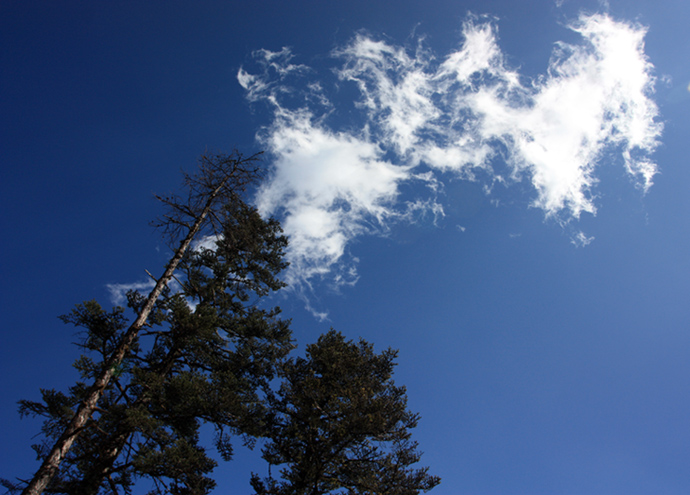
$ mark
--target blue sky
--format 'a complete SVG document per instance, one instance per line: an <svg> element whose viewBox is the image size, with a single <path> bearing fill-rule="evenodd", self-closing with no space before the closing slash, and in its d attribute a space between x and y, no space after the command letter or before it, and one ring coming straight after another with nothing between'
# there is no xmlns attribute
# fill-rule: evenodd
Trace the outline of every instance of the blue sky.
<svg viewBox="0 0 690 495"><path fill-rule="evenodd" d="M38 397L38 388L64 388L74 380L75 333L56 319L82 300L115 301L120 287L145 282L145 271L160 272L169 251L148 223L161 212L151 194L173 191L203 151L264 151L271 174L254 198L261 211L279 217L291 238L289 288L277 297L302 348L332 326L349 336L400 349L396 381L407 386L410 408L423 416L415 436L433 473L443 478L435 494L682 494L690 492L690 407L689 212L690 10L687 1L537 1L317 2L3 2L0 7L0 196L2 203L2 304L0 477L27 476L36 466L29 446L40 422L17 418L16 400ZM248 493L249 470L266 470L252 453L217 469L221 488Z"/></svg>

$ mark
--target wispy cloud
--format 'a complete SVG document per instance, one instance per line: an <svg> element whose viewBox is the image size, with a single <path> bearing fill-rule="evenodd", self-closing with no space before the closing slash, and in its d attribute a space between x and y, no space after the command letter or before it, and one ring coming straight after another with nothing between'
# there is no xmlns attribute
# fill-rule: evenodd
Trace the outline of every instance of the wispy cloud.
<svg viewBox="0 0 690 495"><path fill-rule="evenodd" d="M125 284L107 284L106 287L109 290L110 300L113 305L125 306L127 302L127 296L128 292L133 291L141 293L144 297L148 296L155 286L156 282L152 277L141 282L137 282ZM167 286L173 294L182 292L182 288L178 280L175 278L169 282ZM187 303L193 311L196 306L196 301L186 298ZM210 237L196 245L195 250L204 242L209 242ZM215 248L215 240L212 240L213 246Z"/></svg>
<svg viewBox="0 0 690 495"><path fill-rule="evenodd" d="M307 288L315 278L328 277L337 284L352 283L358 277L347 247L358 235L384 232L391 222L414 217L410 212L431 211L437 219L444 212L435 195L447 178L513 183L527 179L534 188L533 206L564 223L596 211L596 173L604 154L616 153L630 176L646 192L658 168L650 158L661 135L657 106L651 98L654 82L653 67L644 54L645 27L598 15L583 15L567 27L581 36L580 44L557 43L546 75L529 80L508 65L498 43L496 19L472 16L463 24L463 41L457 50L438 58L421 42L412 50L360 33L347 45L332 52L335 69L323 74L293 61L291 50L254 52L258 69L253 73L241 68L237 76L251 103L267 102L274 119L258 136L272 156L273 173L256 197L260 212L279 216L290 239L288 283ZM413 181L426 185L425 192L411 200L401 187ZM584 246L592 240L579 232L574 242ZM359 92L354 102L344 99L351 86Z"/></svg>
<svg viewBox="0 0 690 495"><path fill-rule="evenodd" d="M151 279L142 282L138 282L126 284L107 284L106 287L109 291L111 303L114 305L124 306L127 300L126 296L129 291L140 291L146 294L152 290L155 285L155 281Z"/></svg>
<svg viewBox="0 0 690 495"><path fill-rule="evenodd" d="M571 238L571 243L578 247L584 247L590 244L594 239L594 237L589 237L585 235L582 231L578 231Z"/></svg>

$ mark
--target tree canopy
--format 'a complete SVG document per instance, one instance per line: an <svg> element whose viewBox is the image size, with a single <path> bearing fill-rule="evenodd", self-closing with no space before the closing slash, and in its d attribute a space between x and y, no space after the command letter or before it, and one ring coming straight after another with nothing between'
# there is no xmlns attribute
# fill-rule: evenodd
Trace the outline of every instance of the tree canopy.
<svg viewBox="0 0 690 495"><path fill-rule="evenodd" d="M97 301L86 301L60 319L79 328L82 354L74 364L81 378L65 392L41 389L41 401L20 400L20 414L43 417L42 441L33 446L42 465L30 482L1 481L11 491L79 495L132 493L140 481L148 480L151 495L205 495L216 486L211 474L218 461L200 439L200 429L206 424L215 430L214 448L222 460L230 461L237 441L252 448L257 441L263 441L263 457L271 465L282 466L281 479L252 477L251 484L257 494L323 494L345 489L347 493L415 494L432 488L440 481L423 469L411 468L421 457L409 435L420 417L407 411L405 389L391 381L396 351L374 353L372 344L350 342L333 330L306 348L306 357L288 358L294 345L289 320L281 318L281 310L263 303L265 297L285 286L278 276L287 266L283 256L288 243L277 220L264 218L242 199L241 190L259 176L253 160L234 156L203 157L198 175L186 176L188 198L170 197L162 200L170 209L161 222L173 241L184 238L148 297L132 290L127 296L127 308L104 309Z"/></svg>
<svg viewBox="0 0 690 495"><path fill-rule="evenodd" d="M356 343L346 340L341 333L332 330L307 347L306 357L289 360L282 368L283 384L271 401L274 416L270 431L270 440L263 450L263 457L270 465L284 466L280 471L281 481L270 477L262 480L255 474L251 483L258 495L320 495L329 493L410 495L431 489L440 482L439 478L428 474L428 468L411 468L420 458L416 443L410 440L410 430L418 424L419 416L408 411L405 387L395 386L392 377L397 352L389 349L379 354L374 353L372 345L363 340Z"/></svg>
<svg viewBox="0 0 690 495"><path fill-rule="evenodd" d="M263 220L253 208L238 200L224 208L223 235L217 238L213 249L200 247L187 253L177 269L180 291L166 290L156 305L147 326L133 344L127 356L114 371L113 378L100 399L97 410L76 441L47 490L54 493L85 494L100 491L130 493L136 479L145 477L154 481L154 493L195 494L207 493L215 484L208 474L216 464L199 443L199 429L204 422L216 428L216 447L223 458L230 459L232 453L231 434L243 436L248 440L265 435L268 409L261 395L275 376L278 364L293 347L288 321L279 318L280 309L262 309L256 304L259 298L283 286L276 276L285 266L282 256L286 241L277 222ZM42 390L43 402L21 401L21 413L46 416L43 432L48 440L55 440L71 417L73 410L88 392L87 382L99 375L128 325L122 307L106 312L95 300L80 305L61 319L83 329L81 346L86 352L75 364L83 379L66 394L52 390ZM146 299L135 292L129 294L129 305L136 314ZM47 443L35 447L40 457L47 455Z"/></svg>

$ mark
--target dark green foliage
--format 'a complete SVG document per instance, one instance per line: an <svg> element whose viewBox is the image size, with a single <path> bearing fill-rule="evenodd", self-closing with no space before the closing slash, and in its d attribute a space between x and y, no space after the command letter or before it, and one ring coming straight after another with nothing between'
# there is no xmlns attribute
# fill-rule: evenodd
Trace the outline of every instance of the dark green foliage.
<svg viewBox="0 0 690 495"><path fill-rule="evenodd" d="M407 410L405 387L396 387L391 379L397 352L389 349L377 355L366 341L348 342L339 332L331 331L307 348L307 357L290 360L283 369L284 382L273 402L275 416L269 443L263 448L263 457L270 465L281 466L281 482L270 477L262 481L253 475L252 485L257 494L280 494L317 495L331 493L366 494L414 494L431 489L441 481L436 477L428 475L427 468L416 469L409 467L420 459L415 443L410 440L410 429L416 427L419 417Z"/></svg>
<svg viewBox="0 0 690 495"><path fill-rule="evenodd" d="M243 168L243 162L223 157L202 160L202 174L187 178L190 199L167 198L163 200L172 210L163 223L170 235L179 235L209 212L201 231L205 236L195 249L178 249L166 273L176 281L154 298L134 292L128 294L128 307L140 320L136 327L128 321L124 307L107 311L94 301L85 302L60 319L80 329L78 345L84 353L74 364L81 379L66 392L41 390L42 401L20 401L20 414L44 417L41 442L33 447L45 467L62 441L75 439L44 479L47 492L74 495L133 493L143 479L151 486L150 495L206 495L216 486L210 475L217 464L200 440L200 428L205 424L215 429L215 448L225 462L232 458L234 440L252 447L258 438L269 439L262 453L270 465L283 466L280 479L252 477L251 483L257 494L416 494L434 487L439 481L424 469L411 468L420 458L408 431L417 425L418 416L407 411L405 388L395 386L391 378L396 352L388 350L376 355L370 344L349 342L333 330L307 348L307 358L286 359L293 346L288 321L281 319L279 308L267 309L259 304L263 297L285 286L277 277L286 267L283 257L287 242L276 220L263 220L254 208L246 205L223 175L228 172L238 186L250 183L257 171ZM0 480L9 491L21 491L27 483ZM75 411L91 408L79 424L74 423ZM113 375L98 387L100 377ZM272 387L280 379L282 384L277 392Z"/></svg>
<svg viewBox="0 0 690 495"><path fill-rule="evenodd" d="M208 476L216 464L199 443L199 429L204 422L216 428L216 446L223 459L230 460L232 453L231 437L239 435L248 443L267 432L268 410L264 391L275 377L278 364L293 347L288 322L279 318L279 309L263 309L257 305L260 298L284 286L276 275L284 269L283 254L287 242L277 222L263 220L253 208L237 198L222 211L223 236L215 240L214 249L199 248L188 253L179 266L177 278L182 290L164 294L126 359L120 364L98 404L98 410L79 437L48 488L47 492L77 494L130 492L138 478L152 479L154 493L206 494L216 485ZM85 383L97 376L128 324L121 307L107 313L94 300L78 306L62 320L83 329L80 345L86 353L74 363ZM39 458L45 457L48 446L64 429L76 406L89 390L81 381L65 394L50 390L42 391L43 402L21 401L21 413L46 417L42 430L47 442L35 447ZM129 305L136 313L144 300L140 294L130 293Z"/></svg>

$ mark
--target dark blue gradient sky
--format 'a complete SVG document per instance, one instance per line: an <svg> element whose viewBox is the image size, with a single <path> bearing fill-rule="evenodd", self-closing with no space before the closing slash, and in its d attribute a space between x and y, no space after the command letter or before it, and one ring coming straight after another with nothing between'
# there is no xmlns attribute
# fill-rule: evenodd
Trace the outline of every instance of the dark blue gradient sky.
<svg viewBox="0 0 690 495"><path fill-rule="evenodd" d="M365 126L381 161L396 167L410 166L415 158L391 147L385 126L388 113L366 114L356 82L335 76L346 62L332 54L345 49L358 35L401 49L428 74L464 43L463 21L492 22L505 66L519 74L525 90L547 83L556 42L585 47L581 37L566 27L583 14L607 14L617 23L647 28L644 50L656 92L646 95L658 108L663 131L648 159L659 168L647 193L625 169L621 153L626 136L599 149L587 196L598 212L575 217L567 206L552 214L536 204L539 192L531 181L535 168L525 168L511 178L517 151L494 136L480 135L494 149L489 169L476 169L475 179L434 168L422 159L413 173L433 173L438 189L421 180L399 180L394 198L377 199L398 214L414 200L437 202L445 215L419 210L414 221L390 217L377 223L368 212L350 217L343 250L323 277L294 278L296 287L273 299L293 321L293 331L301 349L331 327L383 347L401 349L395 381L408 387L409 407L423 416L415 434L431 472L444 478L434 494L690 494L690 303L690 126L689 3L680 1L504 1L351 2L217 1L182 2L78 1L61 3L6 0L0 4L0 152L2 344L0 348L0 477L27 477L38 467L29 446L41 423L16 415L17 400L38 398L39 388L67 388L77 377L70 365L77 355L74 331L56 319L77 303L93 298L110 305L108 285L140 282L163 267L169 251L159 234L147 224L162 211L151 195L177 189L181 169L192 170L200 153L238 149L247 154L269 148L266 164L277 175L290 156L270 138L296 124L279 120L265 93L251 102L237 77L240 70L263 77L255 51L290 49L290 63L308 66L298 79L264 79L276 87L292 88L281 109L305 109L300 91L317 81L331 106L314 114L310 129L363 140ZM220 491L249 492L249 471L264 473L267 466L255 454L238 453L237 460L216 469ZM340 196L323 211L354 212L357 205ZM357 268L351 285L337 285L336 272ZM466 95L493 84L480 73ZM285 219L297 211L275 208L271 212ZM563 95L552 104L556 113L568 103ZM405 72L390 72L393 82ZM573 108L588 106L587 97Z"/></svg>

